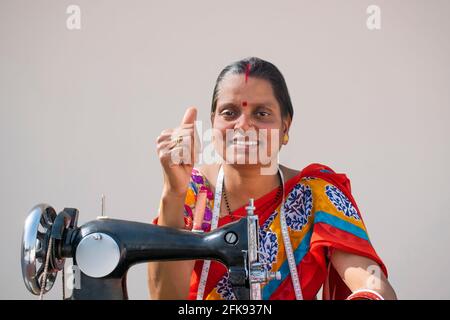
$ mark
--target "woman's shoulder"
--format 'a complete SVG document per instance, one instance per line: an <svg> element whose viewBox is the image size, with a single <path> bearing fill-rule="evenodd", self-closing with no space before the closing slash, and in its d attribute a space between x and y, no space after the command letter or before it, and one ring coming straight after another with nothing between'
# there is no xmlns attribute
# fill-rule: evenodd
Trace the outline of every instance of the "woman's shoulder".
<svg viewBox="0 0 450 320"><path fill-rule="evenodd" d="M296 180L294 185L292 185L292 192L294 191L299 192L304 195L314 195L315 198L319 198L328 199L334 203L337 201L344 203L352 203L356 208L356 203L352 195L350 180L345 173L338 173L329 166L318 163L313 163L304 167Z"/></svg>
<svg viewBox="0 0 450 320"><path fill-rule="evenodd" d="M315 163L307 165L301 169L290 168L284 165L280 165L280 169L282 170L285 182L290 182L291 180L295 184L301 184L307 181L315 179L321 179L324 177L324 173L336 173L329 167L321 164Z"/></svg>
<svg viewBox="0 0 450 320"><path fill-rule="evenodd" d="M283 174L285 181L288 181L295 177L299 177L300 175L303 177L313 175L317 175L321 173L335 173L330 167L317 163L313 163L306 166L302 169L297 169L291 168L281 164L279 166ZM192 173L192 178L200 182L205 183L214 188L216 181L218 172L220 168L220 164L215 163L213 164L206 164L199 166L193 168Z"/></svg>
<svg viewBox="0 0 450 320"><path fill-rule="evenodd" d="M332 169L330 166L319 163L311 163L298 170L292 169L285 167L288 176L292 176L296 177L294 185L307 184L320 184L319 182L328 184L332 184L336 187L340 189L344 190L350 193L351 192L350 181L345 173L339 173ZM312 181L316 181L316 183L312 183ZM286 181L290 181L287 178Z"/></svg>
<svg viewBox="0 0 450 320"><path fill-rule="evenodd" d="M297 176L301 173L301 170L294 169L280 164L280 168L283 173L286 182L293 178Z"/></svg>
<svg viewBox="0 0 450 320"><path fill-rule="evenodd" d="M295 184L293 185L304 183L311 180L322 180L335 185L340 188L347 189L350 191L350 181L345 173L336 173L330 166L318 163L312 163L305 166L301 169L296 169L280 164L279 166L283 174L285 182L289 184ZM194 185L196 190L203 186L210 190L209 191L214 192L218 172L220 168L220 163L215 163L213 164L204 164L200 166L193 167L191 177L191 183Z"/></svg>

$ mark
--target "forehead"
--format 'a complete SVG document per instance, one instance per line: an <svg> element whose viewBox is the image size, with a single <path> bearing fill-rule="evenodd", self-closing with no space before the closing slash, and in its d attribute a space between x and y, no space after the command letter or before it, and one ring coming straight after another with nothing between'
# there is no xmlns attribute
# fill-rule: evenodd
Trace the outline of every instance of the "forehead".
<svg viewBox="0 0 450 320"><path fill-rule="evenodd" d="M269 81L263 79L252 77L250 76L245 82L245 74L232 74L226 76L220 83L218 95L218 102L224 101L241 100L246 100L255 101L259 100L264 101L271 101L275 100L272 87Z"/></svg>

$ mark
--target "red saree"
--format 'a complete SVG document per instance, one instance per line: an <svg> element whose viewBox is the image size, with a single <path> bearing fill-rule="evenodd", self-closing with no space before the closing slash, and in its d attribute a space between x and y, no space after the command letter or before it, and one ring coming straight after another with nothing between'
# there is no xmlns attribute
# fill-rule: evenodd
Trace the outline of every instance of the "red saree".
<svg viewBox="0 0 450 320"><path fill-rule="evenodd" d="M370 258L378 264L386 275L386 268L372 246L356 203L351 194L350 182L346 175L336 173L328 167L320 164L311 164L305 168L296 176L285 182L285 200L284 209L304 299L315 299L320 288L324 286L323 299L346 299L351 292L329 262L328 256L334 248ZM274 190L255 201L256 213L259 217L260 225L260 245L267 258L265 262L267 270L281 272L282 280L272 280L263 286L263 299L296 299L290 275L280 229L279 214L281 206L281 200L276 203L272 202L278 189ZM203 231L209 231L214 200L207 181L198 170L193 169L190 186L185 203L185 219L187 228L192 228L192 213L195 207L196 195L201 187L209 189L203 227ZM234 299L226 268L220 263L212 261L205 288L204 299ZM203 261L196 261L191 277L189 299L196 299ZM235 218L243 217L246 213L244 206L233 212ZM219 219L219 227L232 221L230 215Z"/></svg>

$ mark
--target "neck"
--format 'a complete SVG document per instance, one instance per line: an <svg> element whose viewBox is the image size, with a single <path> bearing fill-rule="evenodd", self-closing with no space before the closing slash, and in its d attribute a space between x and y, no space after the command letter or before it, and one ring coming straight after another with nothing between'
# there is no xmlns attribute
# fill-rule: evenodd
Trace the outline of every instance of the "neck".
<svg viewBox="0 0 450 320"><path fill-rule="evenodd" d="M245 201L251 198L257 199L280 185L280 183L277 170L275 174L267 175L261 175L261 166L224 164L223 167L225 179L225 188L227 193L231 195L236 200L240 199Z"/></svg>

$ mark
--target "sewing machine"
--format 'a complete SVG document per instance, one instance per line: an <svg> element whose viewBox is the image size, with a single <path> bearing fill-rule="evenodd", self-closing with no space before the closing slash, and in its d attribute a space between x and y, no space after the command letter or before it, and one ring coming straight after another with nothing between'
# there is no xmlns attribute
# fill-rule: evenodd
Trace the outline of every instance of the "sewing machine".
<svg viewBox="0 0 450 320"><path fill-rule="evenodd" d="M230 281L237 299L250 300L261 300L261 284L275 278L279 278L281 274L266 271L260 258L258 232L259 228L258 217L254 213L254 201L250 198L246 217L210 232L194 232L150 224L112 219L103 216L78 227L78 209L66 208L58 214L50 205L40 204L32 208L25 222L21 254L22 274L26 287L31 293L41 296L52 288L59 271L63 270L66 258L73 258L73 264L80 270L79 285L74 287L71 296L67 299L127 299L126 274L131 265L152 261L189 260L216 260L227 266Z"/></svg>

